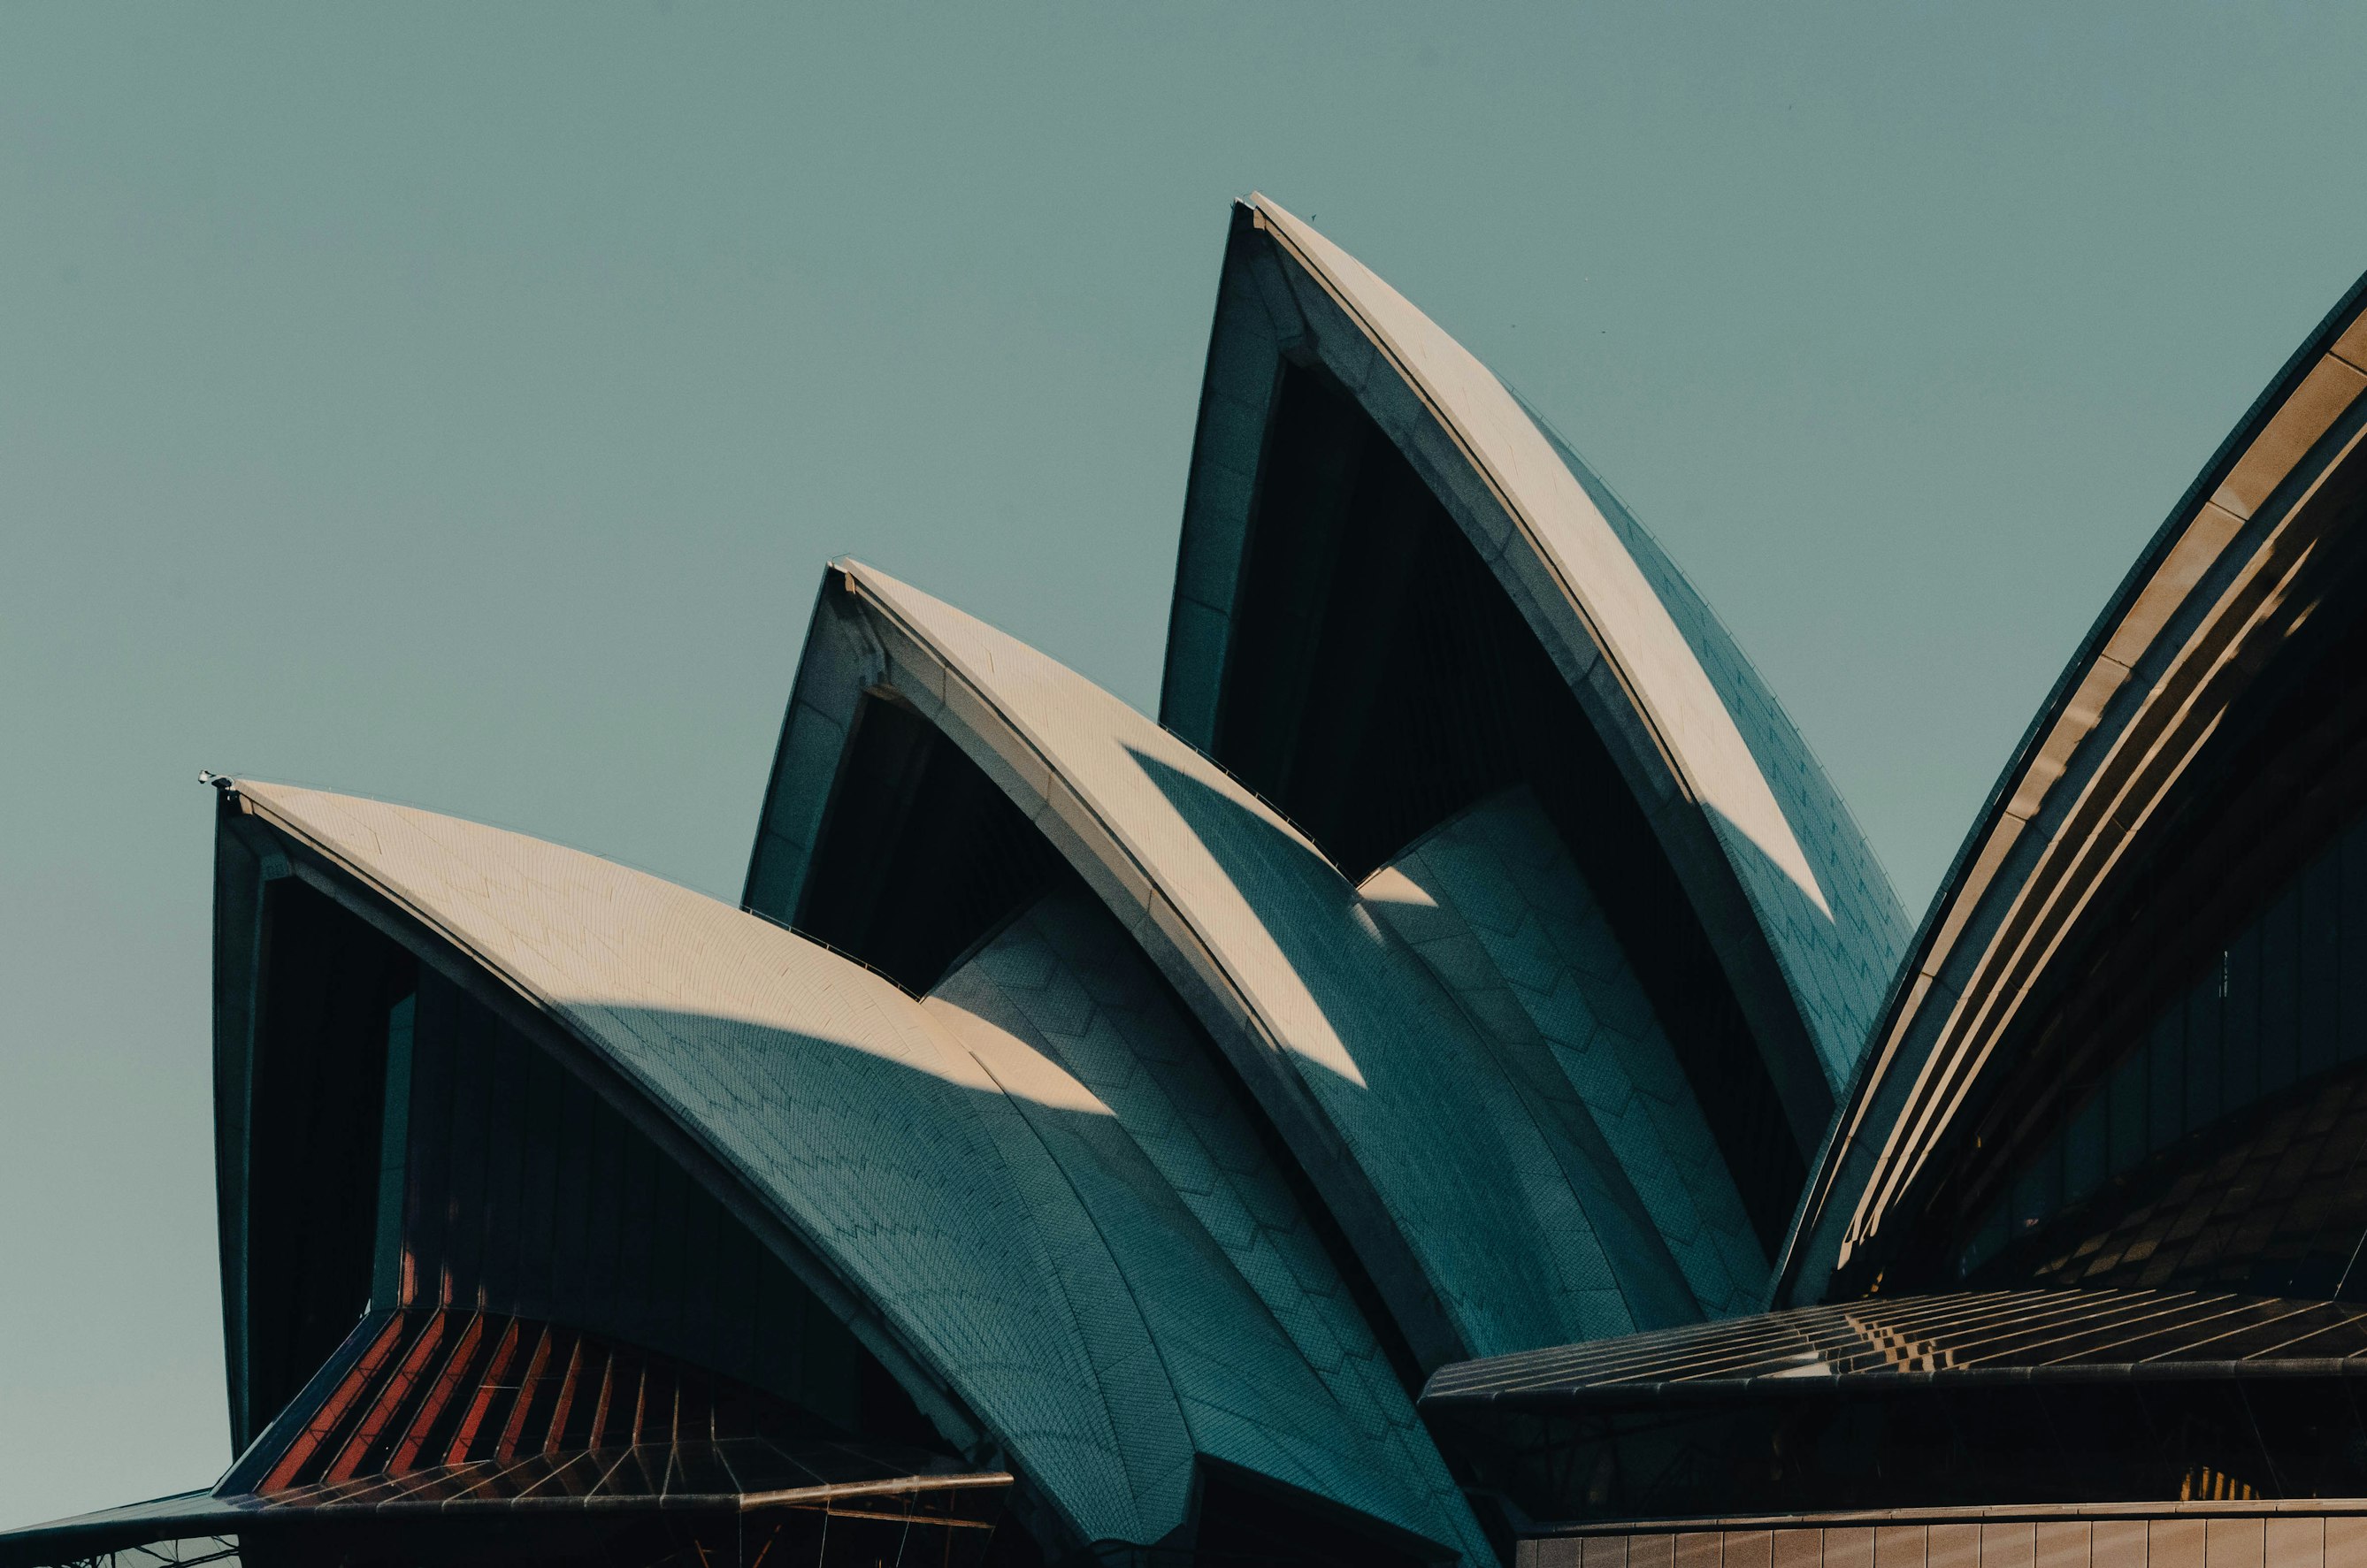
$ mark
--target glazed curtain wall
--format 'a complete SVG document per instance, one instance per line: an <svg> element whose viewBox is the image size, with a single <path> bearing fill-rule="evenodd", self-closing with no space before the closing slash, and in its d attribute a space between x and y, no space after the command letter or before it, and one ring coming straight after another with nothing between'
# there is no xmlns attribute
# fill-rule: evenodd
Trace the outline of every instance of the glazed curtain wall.
<svg viewBox="0 0 2367 1568"><path fill-rule="evenodd" d="M2159 1206L2158 1186L2142 1168L2156 1157L2182 1167L2207 1164L2218 1143L2198 1135L2218 1128L2231 1145L2255 1130L2228 1124L2302 1084L2323 1108L2340 1104L2325 1097L2367 1056L2367 814L2356 818L2208 959L2135 1039L2103 1082L2077 1105L1979 1219L1960 1249L1959 1277L2017 1274L2035 1268L2063 1282L2162 1284L2176 1274L2170 1257L2141 1278L2104 1280L2087 1262L2118 1262L2126 1247L2099 1258L2103 1243L2128 1209ZM2346 1207L2327 1234L2312 1237L2306 1279L2224 1280L2271 1294L2331 1294L2340 1286L2367 1214ZM2262 1151L2270 1157L2305 1134L2309 1118L2296 1117ZM2078 1235L2056 1243L2039 1237L2059 1219Z"/></svg>

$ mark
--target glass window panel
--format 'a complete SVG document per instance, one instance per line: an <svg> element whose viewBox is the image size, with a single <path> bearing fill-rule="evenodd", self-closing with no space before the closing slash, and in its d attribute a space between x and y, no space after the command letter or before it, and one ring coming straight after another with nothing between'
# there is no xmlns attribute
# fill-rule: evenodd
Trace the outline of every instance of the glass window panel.
<svg viewBox="0 0 2367 1568"><path fill-rule="evenodd" d="M2151 1052L2142 1049L2131 1052L2116 1066L2110 1081L2110 1171L2116 1176L2132 1168L2146 1153L2147 1066Z"/></svg>
<svg viewBox="0 0 2367 1568"><path fill-rule="evenodd" d="M2176 1139L2183 1130L2183 1109L2186 1083L2184 1035L2186 1007L2175 1004L2157 1021L2147 1050L2149 1055L2150 1108L2148 1119L2148 1146L2157 1150Z"/></svg>
<svg viewBox="0 0 2367 1568"><path fill-rule="evenodd" d="M1993 1205L1976 1230L1965 1256L1961 1271L1967 1273L1979 1267L2000 1249L2008 1237L2009 1227L2006 1203L2002 1200Z"/></svg>
<svg viewBox="0 0 2367 1568"><path fill-rule="evenodd" d="M2186 1093L2185 1114L2180 1132L2205 1124L2218 1114L2221 1105L2221 1031L2227 980L2227 964L2224 953L2210 967L2203 980L2191 994L2187 1013Z"/></svg>
<svg viewBox="0 0 2367 1568"><path fill-rule="evenodd" d="M2109 1163L2108 1098L2101 1092L2093 1095L2069 1122L2065 1148L2065 1201L2077 1201L2096 1190L2103 1181Z"/></svg>
<svg viewBox="0 0 2367 1568"><path fill-rule="evenodd" d="M2337 1057L2337 1024L2340 964L2339 870L2339 843L2321 855L2304 874L2300 893L2299 918L2300 961L2298 968L2297 1071L2305 1077L2331 1066Z"/></svg>
<svg viewBox="0 0 2367 1568"><path fill-rule="evenodd" d="M2221 1114L2228 1113L2254 1100L2262 1090L2263 1045L2259 1027L2261 1006L2261 932L2258 922L2238 932L2225 953L2225 985L2221 1018Z"/></svg>
<svg viewBox="0 0 2367 1568"><path fill-rule="evenodd" d="M2340 1057L2349 1061L2367 1055L2367 818L2348 829L2342 841L2339 880L2340 915L2339 938L2340 955L2338 1023Z"/></svg>
<svg viewBox="0 0 2367 1568"><path fill-rule="evenodd" d="M2271 1094L2293 1082L2298 1074L2299 981L2301 953L2301 879L2296 877L2269 908L2260 925L2259 947L2259 1093Z"/></svg>
<svg viewBox="0 0 2367 1568"><path fill-rule="evenodd" d="M2013 1191L2013 1216L2017 1231L2032 1229L2061 1205L2062 1134L2058 1131L2017 1178Z"/></svg>

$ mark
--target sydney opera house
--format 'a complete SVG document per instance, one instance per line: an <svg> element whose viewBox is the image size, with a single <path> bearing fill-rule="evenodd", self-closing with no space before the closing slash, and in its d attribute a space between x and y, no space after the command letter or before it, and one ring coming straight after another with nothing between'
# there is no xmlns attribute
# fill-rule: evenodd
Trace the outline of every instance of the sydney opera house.
<svg viewBox="0 0 2367 1568"><path fill-rule="evenodd" d="M234 1461L214 1487L0 1536L0 1563L1378 1563L1665 1568L2367 1568L2367 292L2345 298L2207 464L2103 611L1999 776L1929 913L1913 926L1830 784L1750 663L1651 536L1537 413L1401 296L1287 211L1254 197L1232 212L1196 423L1157 721L952 605L852 559L824 570L735 908L576 851L411 808L243 779L217 779L213 1031L222 1319Z"/></svg>

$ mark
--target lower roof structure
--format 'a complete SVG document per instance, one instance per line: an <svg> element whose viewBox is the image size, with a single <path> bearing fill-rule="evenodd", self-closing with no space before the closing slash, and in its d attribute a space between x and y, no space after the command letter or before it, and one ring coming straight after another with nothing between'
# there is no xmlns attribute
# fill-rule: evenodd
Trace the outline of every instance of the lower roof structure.
<svg viewBox="0 0 2367 1568"><path fill-rule="evenodd" d="M2248 1375L2367 1376L2367 1307L2335 1302L2271 1300L2180 1292L2024 1291L1870 1300L1814 1307L1469 1363L1441 1372L1424 1393L1431 1405L1553 1400L1610 1404L1660 1397L1792 1396L1814 1387L1876 1386L1885 1379L1934 1385L1990 1380L2076 1382L2224 1374L2240 1366Z"/></svg>
<svg viewBox="0 0 2367 1568"><path fill-rule="evenodd" d="M240 1553L251 1560L568 1562L598 1557L697 1561L702 1544L722 1539L807 1561L866 1561L877 1551L918 1551L930 1562L992 1561L1012 1476L972 1470L927 1451L819 1438L802 1414L675 1363L549 1324L449 1309L368 1314L307 1391L215 1488L17 1533L0 1544L0 1564L93 1558L161 1540L195 1544L172 1555L181 1562Z"/></svg>

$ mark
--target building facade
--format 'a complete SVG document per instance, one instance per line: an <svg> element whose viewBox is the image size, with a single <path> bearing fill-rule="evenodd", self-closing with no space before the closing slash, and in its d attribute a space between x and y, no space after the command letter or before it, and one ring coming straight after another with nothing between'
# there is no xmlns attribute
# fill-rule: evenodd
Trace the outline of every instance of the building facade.
<svg viewBox="0 0 2367 1568"><path fill-rule="evenodd" d="M2367 1118L2367 835L2350 782L2363 344L2354 295L2263 399L2115 598L2010 765L1920 932L1783 709L1683 576L1567 442L1430 319L1299 220L1257 197L1232 213L1192 457L1158 720L957 608L856 560L823 572L736 908L582 852L407 807L246 780L217 779L215 1112L232 1468L211 1490L0 1536L0 1562L248 1560L263 1562L1667 1562L1673 1567L2073 1556L2259 1568L2367 1551L2341 1498L2367 1495L2367 1438L2347 1377L2367 1337L2367 1180L2348 1174Z"/></svg>

